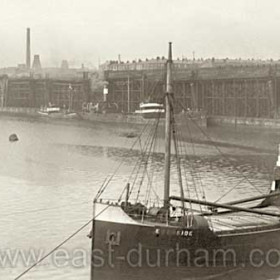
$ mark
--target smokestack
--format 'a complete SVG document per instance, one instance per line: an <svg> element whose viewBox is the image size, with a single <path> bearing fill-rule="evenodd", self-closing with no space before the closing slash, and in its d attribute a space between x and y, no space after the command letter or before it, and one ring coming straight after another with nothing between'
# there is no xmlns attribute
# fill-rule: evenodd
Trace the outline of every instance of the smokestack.
<svg viewBox="0 0 280 280"><path fill-rule="evenodd" d="M41 68L40 56L36 54L35 56L34 54L34 58L32 68L35 70L40 70Z"/></svg>
<svg viewBox="0 0 280 280"><path fill-rule="evenodd" d="M168 58L168 62L172 62L172 42L169 42Z"/></svg>
<svg viewBox="0 0 280 280"><path fill-rule="evenodd" d="M26 68L29 69L30 69L31 63L31 54L30 39L30 28L27 28L26 39Z"/></svg>

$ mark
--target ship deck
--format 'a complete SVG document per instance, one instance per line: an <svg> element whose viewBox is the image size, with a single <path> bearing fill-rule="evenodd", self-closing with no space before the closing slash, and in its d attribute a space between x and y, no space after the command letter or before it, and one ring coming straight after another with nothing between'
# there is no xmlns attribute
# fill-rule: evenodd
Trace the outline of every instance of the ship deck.
<svg viewBox="0 0 280 280"><path fill-rule="evenodd" d="M231 213L209 215L205 218L208 220L209 227L211 231L218 235L221 235L234 233L259 232L265 230L280 230L280 217L275 217L269 216L243 212L229 212ZM146 219L144 219L141 223L147 226L151 226L170 227L178 228L178 224L176 222L170 223L162 222ZM274 213L280 213L280 208L275 206L272 206L264 208L265 212ZM140 221L141 219L139 216L136 220Z"/></svg>
<svg viewBox="0 0 280 280"><path fill-rule="evenodd" d="M258 233L268 231L280 231L280 217L274 216L261 215L252 213L242 212L234 212L220 213L204 216L208 221L209 229L215 234L219 236L222 235L226 235L245 234L254 232ZM102 207L96 213L102 212L101 215L95 220L101 220L109 222L137 225L142 225L150 227L167 227L177 229L182 226L181 220L174 220L167 222L158 220L154 217L150 217L139 215L129 215L118 205L111 205L100 203L95 204ZM270 206L262 209L264 212L276 214L280 214L280 208L276 206ZM103 212L106 209L104 213Z"/></svg>
<svg viewBox="0 0 280 280"><path fill-rule="evenodd" d="M208 221L209 221L210 229L214 232L218 234L223 232L242 231L240 232L247 231L253 231L265 228L271 227L275 227L279 226L280 231L280 217L275 217L250 213L240 212L234 212L230 213L209 216ZM271 213L280 213L280 209L275 206L265 207L264 211Z"/></svg>

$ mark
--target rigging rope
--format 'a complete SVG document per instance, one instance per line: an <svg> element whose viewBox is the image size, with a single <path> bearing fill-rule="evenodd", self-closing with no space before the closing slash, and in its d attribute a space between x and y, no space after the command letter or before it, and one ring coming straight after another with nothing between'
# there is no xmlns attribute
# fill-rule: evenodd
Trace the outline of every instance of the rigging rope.
<svg viewBox="0 0 280 280"><path fill-rule="evenodd" d="M189 198L190 196L191 198L191 194L189 186L187 179L187 175L186 175L187 173L185 165L183 165L184 172L185 176L185 182ZM183 146L185 145L180 145L180 141L178 145L179 149L179 150L182 155L185 154L186 156L186 151L184 152L182 147L185 147ZM189 202L189 206L191 211L192 216L193 214L193 209L192 204L193 203ZM179 129L178 131L178 138L179 140L181 136L181 132ZM181 148L179 147L181 146Z"/></svg>
<svg viewBox="0 0 280 280"><path fill-rule="evenodd" d="M174 114L172 114L173 129L173 133L172 131L174 145L177 169L178 177L180 188L181 196L182 200L181 204L182 203L183 216L185 216L185 213L184 192L182 178L182 174L181 170L180 163L179 145L176 133L176 128L177 130Z"/></svg>
<svg viewBox="0 0 280 280"><path fill-rule="evenodd" d="M40 263L66 243L75 236L87 226L95 219L100 215L111 206L109 205L107 205L102 211L92 218L82 226L73 233L67 238L50 251L44 256L37 261L37 262L32 265L27 269L17 276L14 280L17 280L21 278L26 274L32 269Z"/></svg>
<svg viewBox="0 0 280 280"><path fill-rule="evenodd" d="M147 168L148 166L148 162L150 158L151 154L151 152L153 145L157 132L158 125L159 123L159 119L160 119L158 116L156 126L154 132L152 136L151 141L148 152L147 158L144 164L144 172L148 174ZM143 172L143 175L141 179L141 183L140 183L137 196L136 201L138 200L140 192L140 190L144 181L144 177L145 175ZM149 178L148 179L149 181ZM150 184L150 181L149 182ZM148 186L147 187L148 189Z"/></svg>
<svg viewBox="0 0 280 280"><path fill-rule="evenodd" d="M139 173L142 166L141 163L145 154L145 150L147 146L146 146L150 139L151 135L152 129L151 130L148 134L148 136L144 145L144 147L142 147L141 143L141 139L140 137L138 138L139 142L140 149L141 153L141 155L138 159L134 167L130 176L127 181L128 184L132 178L133 174L135 171L136 169L136 174L134 178L133 184L131 186L129 193L129 198L132 193ZM122 197L123 194L126 189L126 186L125 186L118 200L119 201L121 201Z"/></svg>
<svg viewBox="0 0 280 280"><path fill-rule="evenodd" d="M201 132L212 144L219 153L232 165L234 170L235 170L256 190L260 193L263 194L263 192L262 192L247 178L238 168L234 166L230 160L220 149L211 138L196 122L196 121L191 118L188 119L191 120L191 121ZM185 110L187 109L181 104L180 104L184 111Z"/></svg>
<svg viewBox="0 0 280 280"><path fill-rule="evenodd" d="M144 171L147 175L148 181L146 192L145 200L145 204L148 205L148 201L150 197L151 191L153 191L157 199L158 202L158 204L160 199L153 187L153 183L152 180L154 171L153 166L153 156L152 159L151 168L152 166L151 178L149 175L148 170L148 166L150 158L152 153L151 152L153 148L153 153L155 152L155 148L158 130L159 123L161 116L161 112L159 112L157 116L156 123L153 135L152 136L150 147L148 152L148 156L144 166ZM143 183L144 178L144 174L143 172L142 180L139 186L138 192L137 199L139 198L140 190ZM161 102L163 102L163 98L162 97Z"/></svg>
<svg viewBox="0 0 280 280"><path fill-rule="evenodd" d="M189 158L187 149L186 149L185 145L183 145L186 158L187 158L187 162L190 167L190 173L191 177L194 187L194 191L197 199L200 199L196 185L194 169L190 158ZM190 134L190 128L188 122L187 124L187 129ZM199 204L200 211L202 212L203 210L201 205ZM187 171L185 167L185 174L187 174Z"/></svg>
<svg viewBox="0 0 280 280"><path fill-rule="evenodd" d="M135 199L137 203L140 194L140 190L144 179L145 167L148 161L149 157L149 148L152 144L153 140L154 131L155 130L151 129L149 137L146 142L144 148L142 156L140 160L141 160L139 165L138 174L140 173L141 168L143 168L143 172L140 183L138 189L136 199ZM136 179L137 179L136 177L133 183L133 186L137 185L136 184ZM131 192L130 195L132 192L131 190Z"/></svg>
<svg viewBox="0 0 280 280"><path fill-rule="evenodd" d="M232 191L238 186L246 179L242 178L237 184L228 190L228 191L218 198L215 202L216 204L218 202Z"/></svg>
<svg viewBox="0 0 280 280"><path fill-rule="evenodd" d="M199 184L200 182L200 186L202 193L202 200L206 201L206 196L205 191L203 185L202 179L200 173L201 172L194 172L194 174L196 174L198 178ZM191 140L193 153L194 157L196 155L194 147L193 139L191 129L189 123L190 122L187 122L188 130L191 137ZM210 223L211 227L213 227L213 223L211 217L212 216L208 216L207 218ZM203 212L202 206L200 205L199 204L200 208L200 211ZM195 170L194 167L193 170ZM196 188L195 189L196 191Z"/></svg>
<svg viewBox="0 0 280 280"><path fill-rule="evenodd" d="M135 166L134 170L137 166L137 171L136 176L135 176L129 193L129 197L130 197L133 191L141 169L143 167L142 164L142 163L146 161L144 161L146 154L146 150L148 149L150 141L152 137L152 133L153 131L151 127L151 130L150 130L145 143L143 147L142 148L141 141L139 141L140 147L141 155L135 165ZM128 182L130 181L133 174L133 172L129 178Z"/></svg>
<svg viewBox="0 0 280 280"><path fill-rule="evenodd" d="M99 189L94 200L96 200L100 197L107 187L124 162L126 160L123 160L119 165L111 176L108 175L105 179L103 183ZM149 120L145 125L143 129L140 133L136 140L132 146L129 151L131 151L139 140L140 144L141 142L141 136L149 125L150 124ZM121 194L119 199L121 199L122 196L125 190L125 188L124 188ZM156 96L156 99L158 99L160 95L160 91ZM133 185L130 191L130 194L128 195L131 195L134 185ZM159 82L158 80L157 84ZM160 99L163 100L163 98ZM155 86L156 87L157 83ZM138 171L140 170L139 168ZM138 172L137 173L138 175Z"/></svg>
<svg viewBox="0 0 280 280"><path fill-rule="evenodd" d="M115 170L111 176L108 175L105 179L104 182L99 189L96 195L95 200L97 200L101 195L104 191L113 178L120 168L124 162L126 160L122 160ZM132 146L129 150L130 151L132 150L138 141L138 139L141 135L146 129L148 126L148 122L147 122L142 130L142 131L135 141Z"/></svg>
<svg viewBox="0 0 280 280"><path fill-rule="evenodd" d="M196 174L199 182L200 190L200 191L202 194L202 198L205 202L206 198L206 196L202 181L201 177L199 172L194 172L195 176ZM193 138L191 128L189 122L187 122L188 130L190 135L192 151L194 156L196 156L196 151L195 153ZM191 169L195 170L197 169L193 168Z"/></svg>
<svg viewBox="0 0 280 280"><path fill-rule="evenodd" d="M158 129L159 122L161 115L161 113L158 114L157 124L156 124L154 136L152 140L151 147L153 150L151 153L151 162L150 164L151 168L151 173L149 176L147 168L146 168L145 172L146 170L148 180L146 200L146 206L148 205L149 201L150 198L151 200L151 191L153 191L156 196L156 197L159 201L159 198L156 192L153 187L153 183L154 167L154 160L153 162L155 152L156 144ZM147 163L148 165L148 160Z"/></svg>

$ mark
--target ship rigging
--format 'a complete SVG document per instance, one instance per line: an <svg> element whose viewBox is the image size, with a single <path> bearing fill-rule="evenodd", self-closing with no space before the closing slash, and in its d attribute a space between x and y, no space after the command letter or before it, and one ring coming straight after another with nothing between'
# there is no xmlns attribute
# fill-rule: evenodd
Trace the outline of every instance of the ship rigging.
<svg viewBox="0 0 280 280"><path fill-rule="evenodd" d="M179 139L180 133L177 129L173 111L174 103L172 84L172 46L170 42L166 67L166 90L164 98L165 108L164 165L164 180L157 185L163 185L163 194L154 183L153 176L159 171L153 163L153 150L157 144L158 126L159 119L155 121L155 128L150 130L145 126L142 133L147 135L145 142L138 140L141 145L140 160L136 162L133 172L136 179L129 178L118 200L105 202L101 198L108 186L112 181L111 177L105 184L101 186L94 201L94 217L91 234L92 246L91 280L100 279L126 279L124 275L141 273L148 270L149 276L162 273L176 279L176 273L181 272L184 277L193 276L190 267L198 267L196 252L204 250L205 259L200 258L199 267L206 268L195 272L209 274L211 265L215 265L215 272L219 269L226 270L252 261L252 250L258 248L264 252L279 248L280 240L279 177L277 173L270 193L232 201L225 203L213 202L206 199L202 179L198 178L199 184L195 183L190 187L189 182L185 175L196 175L186 170L186 161L182 156L185 143ZM98 258L95 254L97 249L106 260L111 259L110 252L114 251L116 256L114 265L104 262L102 268L98 266L96 262ZM134 252L139 252L141 246L141 266L135 268L135 262L140 261L133 258L132 265L128 257ZM174 192L171 164L175 162L177 177L177 184L178 190ZM233 253L228 255L216 255L217 251L228 251ZM243 203L254 202L250 207L243 207ZM189 254L182 254L178 257L177 251L183 250ZM157 268L149 266L150 262L158 264ZM141 191L146 184L146 192L141 196ZM159 252L164 252L164 256L159 256ZM168 266L166 262L166 253L168 257ZM142 170L143 177L139 175ZM144 203L140 203L142 197ZM155 200L150 199L153 195Z"/></svg>

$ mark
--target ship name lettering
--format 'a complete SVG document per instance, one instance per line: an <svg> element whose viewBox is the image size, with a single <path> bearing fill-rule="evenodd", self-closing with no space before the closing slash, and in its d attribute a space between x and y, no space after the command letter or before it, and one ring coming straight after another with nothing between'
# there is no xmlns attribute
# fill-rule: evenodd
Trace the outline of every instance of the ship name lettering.
<svg viewBox="0 0 280 280"><path fill-rule="evenodd" d="M178 232L177 230L177 235L187 237L192 237L193 235L193 231L191 230L179 230Z"/></svg>

